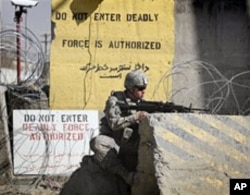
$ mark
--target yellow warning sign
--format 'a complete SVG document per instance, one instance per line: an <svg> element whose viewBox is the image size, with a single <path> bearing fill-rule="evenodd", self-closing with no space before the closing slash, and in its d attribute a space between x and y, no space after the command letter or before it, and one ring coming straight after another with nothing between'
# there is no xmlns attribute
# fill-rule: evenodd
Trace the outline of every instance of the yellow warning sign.
<svg viewBox="0 0 250 195"><path fill-rule="evenodd" d="M53 35L51 49L50 82L50 108L55 109L95 109L102 110L106 100L112 90L122 90L125 76L130 70L140 70L145 72L149 80L149 84L145 99L166 100L166 94L170 95L171 89L171 83L164 83L162 78L166 72L171 69L174 52L174 6L173 1L165 0L152 1L146 0L123 0L119 1L113 0L106 1L96 0L76 0L70 1L52 0L52 31Z"/></svg>

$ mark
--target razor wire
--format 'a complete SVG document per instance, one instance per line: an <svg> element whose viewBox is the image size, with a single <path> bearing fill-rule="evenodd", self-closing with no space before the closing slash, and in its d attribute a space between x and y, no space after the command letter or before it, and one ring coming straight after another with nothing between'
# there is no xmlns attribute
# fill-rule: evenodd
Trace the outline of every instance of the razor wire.
<svg viewBox="0 0 250 195"><path fill-rule="evenodd" d="M160 85L164 86L166 97L166 99L182 105L205 108L210 110L211 113L216 114L225 114L248 115L250 114L250 70L239 72L234 72L232 76L228 76L217 68L214 63L198 60L191 60L174 64L172 69L165 72L165 73L160 79L153 93L152 99L155 96Z"/></svg>
<svg viewBox="0 0 250 195"><path fill-rule="evenodd" d="M49 194L58 194L58 190L61 188L62 184L66 181L67 177L62 175L46 175L46 167L48 166L50 158L50 154L53 153L57 143L53 143L48 139L42 139L35 142L28 148L26 148L27 150L26 156L21 153L20 149L23 143L27 142L30 136L29 132L25 132L22 128L11 131L6 135L0 135L0 151L4 155L4 151L7 144L11 147L12 155L18 155L25 160L20 164L18 165L22 167L22 172L20 172L16 175L14 171L19 169L19 167L15 165L14 156L12 156L12 159L6 157L6 161L11 160L13 162L3 168L1 163L1 170L2 174L0 176L1 181L4 181L7 185L6 189L3 194L22 194L26 195L30 194L32 190L44 190L49 191ZM1 111L0 124L4 121L8 122L14 120L6 112L8 108L1 105ZM17 109L21 109L20 105L20 101L19 97L13 99L7 104L10 104ZM38 136L48 137L48 133L46 129L40 128L35 134ZM31 175L27 174L32 168L38 164L41 166L41 169L37 170L37 174ZM34 156L42 145L43 150L40 156ZM15 184L15 180L20 180L21 187ZM39 105L40 100L35 100L34 104ZM7 125L12 129L13 127L10 122L9 124L4 124ZM65 146L65 151L67 148L67 143ZM40 110L44 109L41 105ZM26 165L27 172L24 170ZM6 150L5 153L11 152ZM27 101L26 97L23 101ZM18 175L22 175L19 179ZM22 179L26 176L25 180ZM27 163L29 165L27 168ZM2 173L5 172L5 174Z"/></svg>
<svg viewBox="0 0 250 195"><path fill-rule="evenodd" d="M15 88L26 88L36 83L41 76L44 68L45 59L41 43L35 34L29 29L25 27L21 27L19 33L15 28L11 27L3 27L0 33L0 41L1 39L0 46L1 55L0 74L0 85ZM19 48L20 53L19 55L21 63L20 77L20 83L17 83L17 52ZM20 47L18 46L16 41L17 37L20 39Z"/></svg>
<svg viewBox="0 0 250 195"><path fill-rule="evenodd" d="M25 27L21 27L18 33L14 27L4 26L0 33L0 54L1 58L0 69L0 85L6 87L12 93L14 98L9 100L9 104L18 109L18 108L26 105L35 104L38 109L43 109L47 101L47 98L42 98L38 92L37 94L35 85L39 84L39 80L41 77L44 69L45 59L41 43L37 37L32 31ZM6 174L1 174L1 180L5 182L10 189L6 189L6 194L11 193L19 193L23 190L24 194L34 187L41 181L44 174L44 170L39 170L39 174L30 179L27 183L27 186L20 191L12 180L12 173L8 171L12 163L8 164L4 167L1 166L2 171L6 170ZM6 136L1 136L0 145L0 150L4 152L6 143L13 147L14 139L17 135L23 134L23 131L18 130L16 131L10 131ZM45 150L44 152L45 156L42 163L45 166L48 162L49 157L47 159L49 149L51 149L49 140L45 140L44 143L39 143L45 145ZM17 81L17 60L18 50L19 48L19 56L21 63L20 78L20 82ZM3 114L0 116L5 118L0 121L10 123L11 119L7 114ZM9 109L2 106L1 104L1 113L4 113ZM17 42L17 37L19 38L21 47L18 48ZM22 139L17 141L21 144L27 140ZM46 135L46 131L42 130L38 132ZM36 150L36 146L31 146L32 151ZM20 106L20 99L25 104ZM11 127L11 124L4 124L7 126ZM9 149L15 153L14 149Z"/></svg>

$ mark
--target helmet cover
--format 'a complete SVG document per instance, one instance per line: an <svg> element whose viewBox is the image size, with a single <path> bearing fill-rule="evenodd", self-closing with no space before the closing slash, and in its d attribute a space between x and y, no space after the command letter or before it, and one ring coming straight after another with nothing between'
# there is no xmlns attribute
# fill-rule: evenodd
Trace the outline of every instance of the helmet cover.
<svg viewBox="0 0 250 195"><path fill-rule="evenodd" d="M132 71L127 74L125 79L124 86L126 89L130 89L136 86L143 86L147 85L148 81L147 77L146 77L145 73L138 70L134 70L136 71Z"/></svg>

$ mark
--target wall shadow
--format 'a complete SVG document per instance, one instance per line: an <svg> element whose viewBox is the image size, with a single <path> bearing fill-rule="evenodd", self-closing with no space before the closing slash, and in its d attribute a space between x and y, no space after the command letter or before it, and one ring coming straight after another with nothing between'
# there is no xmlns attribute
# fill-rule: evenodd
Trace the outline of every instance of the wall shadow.
<svg viewBox="0 0 250 195"><path fill-rule="evenodd" d="M70 8L72 12L73 15L79 19L75 20L77 24L78 25L82 23L87 20L87 19L98 7L98 5L103 1L101 0L73 0L71 4L70 3Z"/></svg>
<svg viewBox="0 0 250 195"><path fill-rule="evenodd" d="M194 0L190 1L186 0L175 0L175 12L176 49L175 62L197 59L203 62L209 62L202 64L203 67L197 72L195 76L200 78L201 87L200 91L203 95L204 104L209 105L216 113L223 114L250 114L250 66L250 28L249 11L250 0ZM191 71L193 64L185 70ZM208 77L210 77L210 85L204 83L208 82ZM192 84L198 84L194 80Z"/></svg>
<svg viewBox="0 0 250 195"><path fill-rule="evenodd" d="M197 45L199 58L204 59L211 62L227 80L226 88L221 88L221 92L213 95L216 97L210 97L210 98L220 97L214 102L217 106L218 101L222 101L219 113L226 114L247 114L246 111L250 106L249 98L250 94L250 90L247 86L243 87L250 75L250 74L245 72L250 70L250 27L248 11L247 0L208 0L204 1L200 0L193 0L193 4L192 4L195 17L195 21L197 37ZM208 94L210 95L214 93L214 88L206 88L203 94ZM246 74L239 75L244 72Z"/></svg>

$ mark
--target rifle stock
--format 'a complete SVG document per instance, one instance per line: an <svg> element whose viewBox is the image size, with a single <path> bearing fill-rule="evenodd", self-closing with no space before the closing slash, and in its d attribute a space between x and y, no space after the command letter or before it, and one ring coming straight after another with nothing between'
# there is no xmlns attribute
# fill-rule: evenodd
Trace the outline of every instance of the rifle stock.
<svg viewBox="0 0 250 195"><path fill-rule="evenodd" d="M125 111L128 110L145 111L149 113L155 113L159 112L168 113L175 112L186 113L190 113L196 111L207 112L210 110L204 109L196 108L181 106L183 105L175 105L175 104L171 102L163 103L165 102L149 101L141 101L139 102L132 102L126 103L122 102L118 102L119 107L120 105L121 110Z"/></svg>

